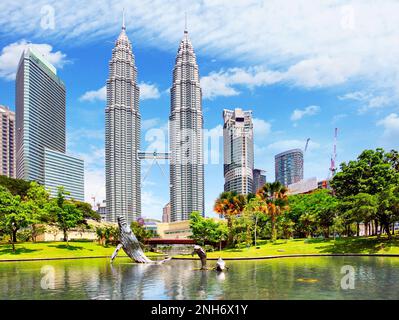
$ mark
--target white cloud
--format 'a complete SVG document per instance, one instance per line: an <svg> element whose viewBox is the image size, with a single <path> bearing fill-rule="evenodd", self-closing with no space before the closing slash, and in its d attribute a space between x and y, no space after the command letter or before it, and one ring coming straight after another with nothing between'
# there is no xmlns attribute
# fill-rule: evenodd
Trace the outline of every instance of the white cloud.
<svg viewBox="0 0 399 320"><path fill-rule="evenodd" d="M66 55L60 51L54 52L52 46L48 44L41 44L29 43L25 40L20 40L22 41L15 42L8 45L3 48L0 55L0 77L9 80L14 80L19 62L22 54L28 47L30 47L43 56L43 57L57 68L62 68L66 62Z"/></svg>
<svg viewBox="0 0 399 320"><path fill-rule="evenodd" d="M284 84L307 88L315 88L328 87L345 83L356 74L358 66L357 62L353 61L349 58L345 59L332 58L328 56L322 56L313 58L301 60L286 69L275 70L271 70L264 66L260 65L255 67L241 68L231 68L226 70L214 71L208 75L201 78L201 84L203 88L205 99L213 99L218 96L234 96L240 94L239 87L245 87L250 89L277 84Z"/></svg>
<svg viewBox="0 0 399 320"><path fill-rule="evenodd" d="M390 104L392 99L386 95L376 95L368 92L362 91L354 91L338 97L341 100L350 100L359 102L362 105L358 109L358 113L364 113L372 109L380 109Z"/></svg>
<svg viewBox="0 0 399 320"><path fill-rule="evenodd" d="M151 119L142 120L141 123L141 129L144 130L146 130L155 127L161 123L161 120L158 118L149 118Z"/></svg>
<svg viewBox="0 0 399 320"><path fill-rule="evenodd" d="M159 90L156 85L142 82L142 83L139 84L140 90L140 99L143 100L153 99L157 99L160 97L160 93Z"/></svg>
<svg viewBox="0 0 399 320"><path fill-rule="evenodd" d="M271 123L266 121L262 119L257 118L253 118L254 133L255 139L265 138L267 136L271 133Z"/></svg>
<svg viewBox="0 0 399 320"><path fill-rule="evenodd" d="M395 113L391 113L383 119L377 122L377 126L381 126L384 128L383 137L384 139L383 144L386 145L391 145L397 147L399 139L399 115Z"/></svg>
<svg viewBox="0 0 399 320"><path fill-rule="evenodd" d="M203 89L203 94L205 99L212 99L218 96L235 96L241 94L236 87L239 86L247 87L251 89L261 86L271 85L283 80L284 75L279 72L267 70L260 66L257 67L251 67L246 69L242 68L232 68L225 70L221 70L217 72L212 72L208 75L201 78L201 85Z"/></svg>
<svg viewBox="0 0 399 320"><path fill-rule="evenodd" d="M155 99L159 98L160 97L160 93L156 85L142 82L139 84L140 90L140 100ZM81 96L79 100L82 101L94 102L95 101L106 101L106 86L104 86L98 90L94 90L88 91Z"/></svg>
<svg viewBox="0 0 399 320"><path fill-rule="evenodd" d="M348 115L346 114L336 114L338 115L334 115L332 119L332 123L334 124L341 120L342 119L347 118Z"/></svg>
<svg viewBox="0 0 399 320"><path fill-rule="evenodd" d="M399 92L399 65L396 60L399 55L399 33L395 14L399 9L399 3L394 0L387 0L382 3L373 2L347 1L343 4L340 0L325 1L316 4L306 0L299 0L294 3L276 0L262 1L257 0L237 1L232 4L229 0L211 1L207 0L188 6L185 0L168 1L152 0L107 2L70 0L66 2L41 0L30 3L3 0L0 4L0 29L5 33L40 36L78 45L82 42L97 41L116 37L120 26L116 21L120 21L122 8L126 8L126 17L129 37L142 46L155 46L164 50L175 51L183 30L184 20L183 11L188 10L190 35L197 51L210 56L210 62L214 59L229 59L238 63L260 65L270 72L272 78L283 73L285 81L304 87L322 87L346 83L347 81L360 79L382 87L386 86ZM205 78L204 88L214 88L203 91L206 98L216 97L214 90L228 96L236 95L240 92L232 85L217 82L212 78ZM41 29L37 13L49 2L56 12L55 28L50 30Z"/></svg>
<svg viewBox="0 0 399 320"><path fill-rule="evenodd" d="M106 101L106 86L103 86L103 87L97 90L88 91L81 96L79 100L82 101L94 102L95 101Z"/></svg>
<svg viewBox="0 0 399 320"><path fill-rule="evenodd" d="M300 109L295 109L292 114L291 116L291 120L293 121L297 121L302 119L305 116L309 116L316 115L320 110L320 108L321 107L312 105L313 106L309 106L302 110Z"/></svg>
<svg viewBox="0 0 399 320"><path fill-rule="evenodd" d="M299 0L294 2L275 0L263 0L232 1L226 0L212 1L206 0L190 5L184 0L169 1L153 0L107 2L70 0L65 2L58 1L40 0L31 3L3 0L0 4L0 29L4 34L44 36L53 39L76 44L113 38L117 36L120 25L122 7L126 8L127 29L134 45L151 46L174 52L181 37L184 24L184 10L188 11L190 35L197 52L210 56L210 62L217 57L218 61L225 59L239 63L261 65L268 70L276 70L286 74L285 79L293 84L308 87L316 87L342 84L348 81L360 79L380 87L387 87L399 91L399 66L397 59L399 52L397 17L394 13L399 11L399 2L394 0L378 2L350 0L343 3L339 0L322 1L317 3L306 0ZM43 6L49 4L54 7L56 15L54 30L46 30L40 27L40 20L37 14ZM231 86L223 86L223 81L217 90L227 95L236 95L238 90ZM204 82L205 87L215 88L215 80L208 86L209 79ZM212 90L204 91L207 97L215 97Z"/></svg>

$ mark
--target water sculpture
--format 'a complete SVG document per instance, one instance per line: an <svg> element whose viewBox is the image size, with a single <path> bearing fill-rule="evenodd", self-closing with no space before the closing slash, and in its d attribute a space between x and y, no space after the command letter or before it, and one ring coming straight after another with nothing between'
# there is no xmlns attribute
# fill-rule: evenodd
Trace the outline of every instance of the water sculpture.
<svg viewBox="0 0 399 320"><path fill-rule="evenodd" d="M129 226L126 221L124 217L118 216L117 218L118 222L120 237L120 243L119 243L111 257L111 264L121 248L122 248L127 255L134 261L138 263L146 263L161 264L171 259L171 257L165 259L161 261L153 261L146 256L141 247L139 242Z"/></svg>
<svg viewBox="0 0 399 320"><path fill-rule="evenodd" d="M207 270L207 256L205 251L199 245L195 245L194 248L194 249L191 255L197 254L199 257L201 261L201 269L199 270Z"/></svg>
<svg viewBox="0 0 399 320"><path fill-rule="evenodd" d="M225 269L228 270L228 268L225 263L223 259L220 257L219 257L216 264L215 270L219 272L223 272Z"/></svg>

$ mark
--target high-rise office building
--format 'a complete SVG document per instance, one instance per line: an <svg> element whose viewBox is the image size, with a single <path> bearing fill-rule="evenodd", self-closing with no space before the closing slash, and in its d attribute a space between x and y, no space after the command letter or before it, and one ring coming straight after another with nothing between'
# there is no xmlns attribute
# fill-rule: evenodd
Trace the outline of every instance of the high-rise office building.
<svg viewBox="0 0 399 320"><path fill-rule="evenodd" d="M255 194L259 188L260 188L266 184L266 178L265 171L260 169L254 169L253 172L253 191L251 191Z"/></svg>
<svg viewBox="0 0 399 320"><path fill-rule="evenodd" d="M65 117L66 105L65 88L64 84L58 76L55 68L38 53L29 48L25 50L20 60L16 77L16 154L17 178L36 181L41 184L44 184L44 148L47 148L64 153L66 148L65 130L66 116Z"/></svg>
<svg viewBox="0 0 399 320"><path fill-rule="evenodd" d="M38 182L50 190L50 193L53 197L58 186L63 186L65 190L72 194L66 197L83 200L82 193L84 189L84 180L83 161L65 154L66 148L66 110L65 87L63 82L57 75L57 69L42 56L29 47L22 55L19 64L16 77L16 172L17 178ZM65 165L75 162L80 162L79 170L70 173L65 173Z"/></svg>
<svg viewBox="0 0 399 320"><path fill-rule="evenodd" d="M58 192L58 187L61 185L68 194L68 198L80 201L84 201L84 164L83 160L71 156L63 153L45 148L45 172L44 176L46 188L50 191L50 196L56 197Z"/></svg>
<svg viewBox="0 0 399 320"><path fill-rule="evenodd" d="M171 222L177 221L188 220L191 213L197 211L204 215L204 189L203 134L202 95L200 84L198 66L196 60L196 56L187 31L185 29L183 38L180 43L175 62L173 73L173 84L171 90L170 136L170 184Z"/></svg>
<svg viewBox="0 0 399 320"><path fill-rule="evenodd" d="M137 70L131 44L126 33L125 23L123 22L122 30L116 41L112 53L112 57L109 63L109 77L107 81L107 104L105 112L105 154L107 221L116 222L117 216L124 216L129 223L141 216L141 182L140 161L137 155L140 145L139 88L137 82Z"/></svg>
<svg viewBox="0 0 399 320"><path fill-rule="evenodd" d="M275 156L275 180L286 186L298 182L303 179L303 151L300 149L293 149L281 153Z"/></svg>
<svg viewBox="0 0 399 320"><path fill-rule="evenodd" d="M234 191L240 194L245 194L252 193L253 189L254 148L253 135L253 130L252 111L244 111L241 109L237 108L234 110L224 110L223 113L224 125L223 129L224 149L224 176L225 180L224 187L224 191Z"/></svg>
<svg viewBox="0 0 399 320"><path fill-rule="evenodd" d="M15 144L15 113L5 106L0 105L0 114L1 118L0 123L0 174L13 178L17 177L16 176L16 167Z"/></svg>

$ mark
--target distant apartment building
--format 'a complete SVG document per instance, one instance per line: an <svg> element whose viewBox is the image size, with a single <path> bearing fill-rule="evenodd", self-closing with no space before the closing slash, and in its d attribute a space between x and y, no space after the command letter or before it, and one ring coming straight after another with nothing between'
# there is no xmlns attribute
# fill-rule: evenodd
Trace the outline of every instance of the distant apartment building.
<svg viewBox="0 0 399 320"><path fill-rule="evenodd" d="M278 181L285 186L298 182L303 179L303 151L300 149L293 149L280 153L275 156L275 180Z"/></svg>
<svg viewBox="0 0 399 320"><path fill-rule="evenodd" d="M162 221L163 223L167 223L171 222L171 207L170 202L164 206L163 209Z"/></svg>
<svg viewBox="0 0 399 320"><path fill-rule="evenodd" d="M266 178L265 171L260 169L254 169L253 172L253 191L251 191L255 194L259 188L266 184Z"/></svg>
<svg viewBox="0 0 399 320"><path fill-rule="evenodd" d="M103 200L102 203L97 203L96 213L100 215L101 221L106 221L107 213L106 200Z"/></svg>
<svg viewBox="0 0 399 320"><path fill-rule="evenodd" d="M83 169L83 161L65 154L66 150L66 96L65 85L57 75L56 68L30 47L22 55L18 66L16 78L16 174L17 178L38 182L46 187L54 197L54 190L59 186L63 186L65 190L71 193L75 199L83 200L82 192L84 188Z"/></svg>
<svg viewBox="0 0 399 320"><path fill-rule="evenodd" d="M15 113L5 106L0 105L0 113L1 117L0 124L0 174L8 177L15 178L16 176L16 167L15 144Z"/></svg>
<svg viewBox="0 0 399 320"><path fill-rule="evenodd" d="M254 158L253 126L252 115L252 111L244 111L241 109L237 108L234 110L224 110L223 113L224 125L223 129L224 149L224 176L225 180L224 187L224 191L234 191L240 194L247 194L253 192L253 180Z"/></svg>

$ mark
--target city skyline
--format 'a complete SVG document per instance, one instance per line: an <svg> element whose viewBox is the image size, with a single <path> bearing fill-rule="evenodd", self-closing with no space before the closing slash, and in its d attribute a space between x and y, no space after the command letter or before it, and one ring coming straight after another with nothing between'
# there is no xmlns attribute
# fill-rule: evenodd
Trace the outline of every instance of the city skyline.
<svg viewBox="0 0 399 320"><path fill-rule="evenodd" d="M392 69L396 70L394 57L397 47L393 46L390 54L372 50L354 51L350 45L351 39L371 43L371 36L364 27L366 19L385 44L389 44L390 38L384 36L394 24L389 19L383 27L377 15L373 15L360 4L352 4L355 21L342 26L342 18L351 17L351 6L334 7L320 4L318 17L326 18L326 23L311 16L309 23L325 23L341 36L327 37L322 43L305 23L295 26L303 34L302 43L288 48L280 39L292 39L293 30L275 27L260 35L269 25L269 19L253 18L253 23L238 32L228 20L238 13L242 20L257 7L250 3L246 9L238 5L228 10L220 26L215 26L210 16L217 13L220 8L203 6L201 10L187 6L190 35L196 48L204 97L204 128L220 136L222 123L219 116L222 109L239 107L254 110L255 167L266 169L269 181L274 179L274 156L279 152L294 148L304 148L307 137L312 138L305 159L305 177L317 176L320 180L328 177L334 127L340 127L337 164L355 158L362 149L382 146L388 149L397 147L399 115L395 100L396 92ZM86 160L86 201L91 202L91 196L96 196L98 203L105 196L104 177L104 150L103 111L105 106L103 85L107 75L107 64L113 41L120 28L122 5L109 8L111 15L107 22L100 17L96 25L87 25L80 30L77 26L94 19L90 12L83 13L81 22L77 16L69 28L64 22L70 11L54 3L56 17L54 29L42 29L39 22L22 9L27 18L13 23L7 16L17 4L6 3L4 7L2 21L10 24L3 29L4 36L0 41L0 103L15 111L13 87L13 55L30 41L44 51L57 66L68 87L67 125L68 147ZM127 34L132 39L140 75L142 120L143 132L141 138L144 150L151 150L151 134L165 131L169 110L169 90L176 47L184 27L182 14L177 4L161 8L170 15L175 23L156 18L159 13L148 3L142 4L149 7L144 20L136 16L135 5L125 3L127 23L133 27ZM143 216L160 217L163 207L169 198L169 180L156 168L150 174L143 187ZM213 200L223 189L223 163L205 165L205 189L206 214L211 216ZM273 3L257 9L268 17L278 10L274 26L284 26L287 21L279 4ZM374 75L379 75L378 79L390 79L392 88L373 86ZM293 4L291 19L297 24L300 20L300 10ZM36 14L46 4L38 0ZM277 59L281 52L293 52L281 57L284 61ZM255 40L260 37L259 42L271 44L265 48ZM150 164L143 163L143 173ZM373 11L384 10L385 6L380 6ZM316 42L317 46L310 46L311 40ZM162 164L166 172L169 166ZM209 24L200 23L201 18ZM105 9L99 6L98 13ZM337 53L343 52L345 59ZM71 34L65 38L66 31Z"/></svg>

